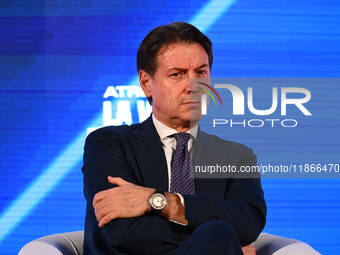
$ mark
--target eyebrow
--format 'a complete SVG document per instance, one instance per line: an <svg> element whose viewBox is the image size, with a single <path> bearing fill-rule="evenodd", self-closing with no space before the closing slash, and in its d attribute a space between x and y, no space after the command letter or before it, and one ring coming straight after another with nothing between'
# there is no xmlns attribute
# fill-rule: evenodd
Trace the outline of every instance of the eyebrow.
<svg viewBox="0 0 340 255"><path fill-rule="evenodd" d="M208 64L204 63L206 64L203 64L197 68L194 70L196 70L200 69L204 67L208 67Z"/></svg>
<svg viewBox="0 0 340 255"><path fill-rule="evenodd" d="M174 68L170 68L168 71L168 72L175 71L185 71L188 69L177 67L172 67ZM203 64L200 66L194 69L197 70L198 70L205 67L208 67L208 64L204 63L206 64Z"/></svg>

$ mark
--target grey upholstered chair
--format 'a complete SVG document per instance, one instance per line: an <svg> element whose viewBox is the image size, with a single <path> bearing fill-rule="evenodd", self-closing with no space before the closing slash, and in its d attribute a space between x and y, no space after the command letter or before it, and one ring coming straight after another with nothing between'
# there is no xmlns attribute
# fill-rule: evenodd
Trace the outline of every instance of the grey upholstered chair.
<svg viewBox="0 0 340 255"><path fill-rule="evenodd" d="M20 250L19 255L83 255L83 231L78 231L76 232L71 232L46 236L39 238L28 243ZM256 249L256 255L261 255L321 255L307 244L297 240L293 239L276 236L264 233L262 233L255 242L254 245Z"/></svg>

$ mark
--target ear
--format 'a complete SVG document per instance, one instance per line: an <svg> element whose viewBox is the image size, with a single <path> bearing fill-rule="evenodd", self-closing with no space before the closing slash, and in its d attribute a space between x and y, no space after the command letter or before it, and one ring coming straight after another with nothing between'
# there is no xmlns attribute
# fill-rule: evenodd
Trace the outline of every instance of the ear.
<svg viewBox="0 0 340 255"><path fill-rule="evenodd" d="M139 80L141 87L144 92L145 96L149 98L150 97L152 97L152 91L151 87L152 83L152 79L151 75L150 75L146 72L144 70L140 70L139 73Z"/></svg>

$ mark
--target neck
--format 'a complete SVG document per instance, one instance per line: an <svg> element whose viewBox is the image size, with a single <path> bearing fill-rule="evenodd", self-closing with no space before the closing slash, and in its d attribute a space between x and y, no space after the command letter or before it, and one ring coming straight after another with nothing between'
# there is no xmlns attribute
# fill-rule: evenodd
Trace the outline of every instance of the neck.
<svg viewBox="0 0 340 255"><path fill-rule="evenodd" d="M163 119L159 119L155 114L155 118L162 123L170 128L171 128L175 130L178 132L187 132L191 129L197 126L198 125L198 121L192 122L194 121L190 122L179 123L168 121L164 121Z"/></svg>

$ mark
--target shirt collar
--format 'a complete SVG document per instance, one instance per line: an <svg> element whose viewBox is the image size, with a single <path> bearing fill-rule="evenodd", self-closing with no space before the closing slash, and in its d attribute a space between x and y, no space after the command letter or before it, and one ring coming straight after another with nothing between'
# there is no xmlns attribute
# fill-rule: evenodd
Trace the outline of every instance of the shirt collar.
<svg viewBox="0 0 340 255"><path fill-rule="evenodd" d="M152 117L153 123L161 139L162 140L163 140L176 133L178 133L178 131L167 126L161 122L152 114ZM189 133L192 137L196 139L198 130L198 125L195 126L185 133Z"/></svg>

